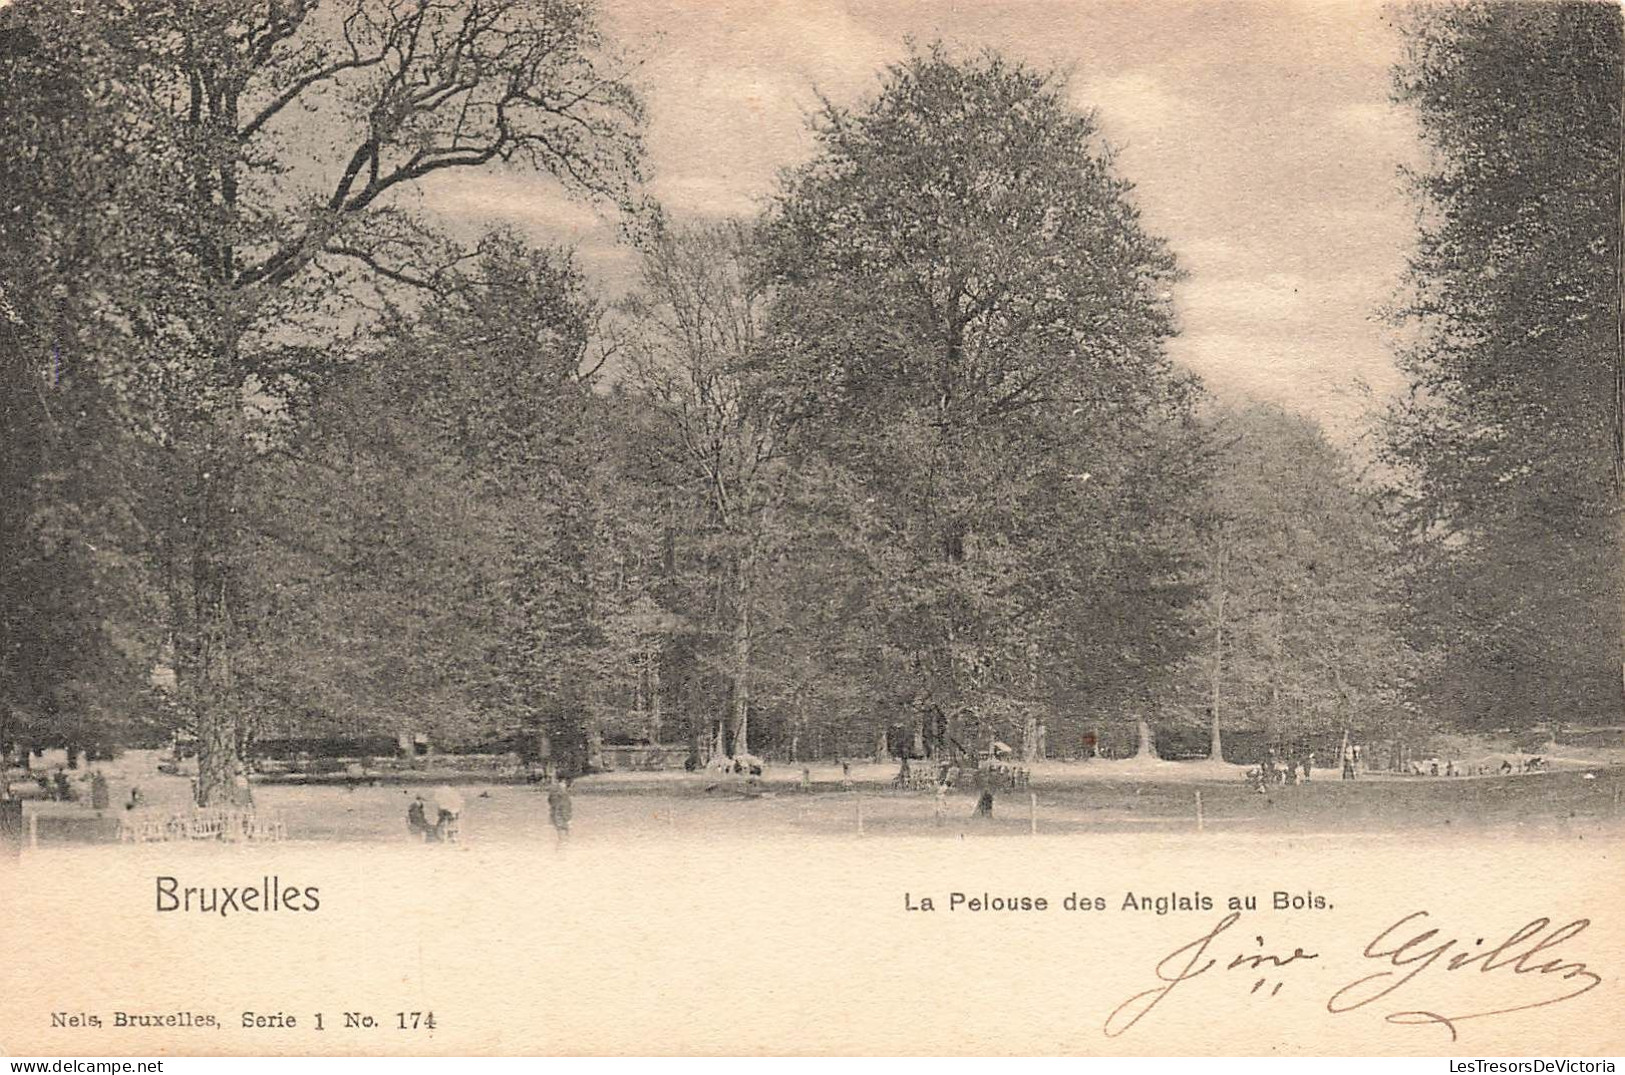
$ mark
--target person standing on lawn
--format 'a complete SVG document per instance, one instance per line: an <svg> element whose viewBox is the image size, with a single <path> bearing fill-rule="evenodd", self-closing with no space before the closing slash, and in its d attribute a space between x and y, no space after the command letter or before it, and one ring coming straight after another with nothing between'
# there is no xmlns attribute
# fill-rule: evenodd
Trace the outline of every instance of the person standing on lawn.
<svg viewBox="0 0 1625 1075"><path fill-rule="evenodd" d="M570 790L570 780L564 779L553 783L548 794L550 820L556 831L558 845L562 847L567 842L569 835L569 828L573 813L573 807Z"/></svg>

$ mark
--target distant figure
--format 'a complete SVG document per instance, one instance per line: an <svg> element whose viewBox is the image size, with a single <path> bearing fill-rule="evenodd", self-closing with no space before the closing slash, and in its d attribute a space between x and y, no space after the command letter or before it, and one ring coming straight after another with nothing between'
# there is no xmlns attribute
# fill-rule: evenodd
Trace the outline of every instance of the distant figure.
<svg viewBox="0 0 1625 1075"><path fill-rule="evenodd" d="M1356 776L1355 764L1356 756L1356 748L1351 746L1345 749L1343 758L1342 779L1347 780L1354 780Z"/></svg>
<svg viewBox="0 0 1625 1075"><path fill-rule="evenodd" d="M934 803L935 821L938 826L945 824L946 814L946 797L948 789L946 783L938 783L935 787L935 798Z"/></svg>
<svg viewBox="0 0 1625 1075"><path fill-rule="evenodd" d="M1500 770L1503 775L1509 774L1514 770L1510 760L1504 759Z"/></svg>
<svg viewBox="0 0 1625 1075"><path fill-rule="evenodd" d="M850 764L847 760L842 760L841 764L842 770L842 789L845 791L851 791L855 787L851 777Z"/></svg>
<svg viewBox="0 0 1625 1075"><path fill-rule="evenodd" d="M556 831L558 845L562 846L567 842L573 813L573 807L570 790L570 780L555 782L549 789L548 798L550 821Z"/></svg>
<svg viewBox="0 0 1625 1075"><path fill-rule="evenodd" d="M973 818L991 819L993 812L994 796L991 788L984 788L981 793L977 804L973 812Z"/></svg>
<svg viewBox="0 0 1625 1075"><path fill-rule="evenodd" d="M460 825L460 816L465 804L462 799L449 785L442 785L436 789L434 799L437 815L434 827L434 838L441 842L455 842L459 833Z"/></svg>
<svg viewBox="0 0 1625 1075"><path fill-rule="evenodd" d="M108 782L102 771L98 768L93 775L91 785L91 797L93 810L101 811L108 809L110 802L110 792Z"/></svg>
<svg viewBox="0 0 1625 1075"><path fill-rule="evenodd" d="M145 805L145 798L143 793L139 786L131 786L129 797L125 805L126 810L133 810Z"/></svg>
<svg viewBox="0 0 1625 1075"><path fill-rule="evenodd" d="M420 792L414 799L407 810L407 823L410 831L415 838L421 842L425 842L433 838L434 828L427 820L425 801Z"/></svg>
<svg viewBox="0 0 1625 1075"><path fill-rule="evenodd" d="M1447 761L1445 772L1446 777L1455 777L1457 775L1457 770L1453 758Z"/></svg>
<svg viewBox="0 0 1625 1075"><path fill-rule="evenodd" d="M1437 778L1440 774L1440 768L1438 758L1432 758L1429 763L1429 775Z"/></svg>
<svg viewBox="0 0 1625 1075"><path fill-rule="evenodd" d="M908 788L911 776L909 760L906 756L901 759L900 768L894 780L894 785L899 788Z"/></svg>
<svg viewBox="0 0 1625 1075"><path fill-rule="evenodd" d="M800 787L803 792L810 793L813 789L810 767L804 766L801 773L801 782Z"/></svg>
<svg viewBox="0 0 1625 1075"><path fill-rule="evenodd" d="M1312 751L1307 757L1303 764L1303 776L1306 783L1311 779L1315 757Z"/></svg>
<svg viewBox="0 0 1625 1075"><path fill-rule="evenodd" d="M74 801L77 797L64 770L59 768L54 775L55 798L61 801Z"/></svg>

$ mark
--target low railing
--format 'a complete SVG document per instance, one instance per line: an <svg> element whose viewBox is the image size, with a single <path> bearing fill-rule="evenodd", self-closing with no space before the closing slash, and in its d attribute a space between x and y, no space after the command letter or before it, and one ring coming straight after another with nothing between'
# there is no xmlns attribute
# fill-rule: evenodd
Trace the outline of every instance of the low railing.
<svg viewBox="0 0 1625 1075"><path fill-rule="evenodd" d="M120 818L118 837L120 841L137 843L185 840L217 840L229 842L273 842L286 840L286 826L279 814L227 808L211 808L182 813L163 814L131 812Z"/></svg>

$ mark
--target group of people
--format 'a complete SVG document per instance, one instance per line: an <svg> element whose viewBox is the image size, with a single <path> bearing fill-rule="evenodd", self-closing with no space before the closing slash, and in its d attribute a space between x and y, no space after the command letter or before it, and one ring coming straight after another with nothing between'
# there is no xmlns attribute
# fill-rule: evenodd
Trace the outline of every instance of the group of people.
<svg viewBox="0 0 1625 1075"><path fill-rule="evenodd" d="M436 790L432 799L426 799L421 791L416 794L407 811L407 822L409 830L417 840L428 843L455 842L460 832L460 820L463 804L461 797L451 788L443 785Z"/></svg>
<svg viewBox="0 0 1625 1075"><path fill-rule="evenodd" d="M1458 767L1453 759L1445 760L1442 765L1438 756L1423 760L1412 759L1409 766L1411 775L1439 777L1438 776L1454 777L1460 775L1470 775L1474 770L1468 767ZM1481 765L1476 768L1477 773L1482 774L1487 771L1487 766Z"/></svg>
<svg viewBox="0 0 1625 1075"><path fill-rule="evenodd" d="M76 802L81 801L81 793L62 767L48 776L43 773L35 773L35 780L43 798L49 801ZM98 769L89 774L90 792L90 806L97 811L107 810L110 806L111 790L107 776ZM139 787L131 787L130 800L125 803L125 809L132 809L144 803L144 797Z"/></svg>
<svg viewBox="0 0 1625 1075"><path fill-rule="evenodd" d="M43 797L51 801L74 802L79 800L79 794L63 768L59 768L49 776L44 773L35 773L35 779Z"/></svg>
<svg viewBox="0 0 1625 1075"><path fill-rule="evenodd" d="M1424 760L1412 760L1409 767L1411 775L1456 777L1460 776L1526 773L1544 771L1547 761L1541 756L1503 759L1498 768L1489 763L1481 763L1474 765L1457 765L1454 760L1447 760L1441 765L1440 758L1434 757Z"/></svg>
<svg viewBox="0 0 1625 1075"><path fill-rule="evenodd" d="M939 787L953 788L959 783L962 773L961 767L946 760L939 760L934 763L923 761L918 764L911 764L911 760L906 756L901 759L899 771L893 779L892 786L899 789L929 789Z"/></svg>
<svg viewBox="0 0 1625 1075"><path fill-rule="evenodd" d="M1258 766L1247 771L1246 778L1250 785L1261 793L1271 786L1303 783L1309 781L1314 764L1314 755L1310 753L1299 763L1288 761L1283 765L1272 750L1269 757ZM1450 777L1477 775L1491 775L1496 771L1491 763L1468 765L1435 756L1430 758L1410 761L1407 768L1411 776ZM1540 755L1514 759L1503 759L1498 771L1502 775L1543 771L1547 762ZM1342 750L1341 773L1343 780L1355 780L1362 768L1362 747L1356 744L1349 744Z"/></svg>
<svg viewBox="0 0 1625 1075"><path fill-rule="evenodd" d="M428 799L420 792L416 794L407 811L407 826L414 838L427 843L457 842L460 831L464 801L451 787L443 785L434 792L432 799ZM570 778L563 778L550 781L547 797L550 821L556 832L559 846L567 842L573 813Z"/></svg>
<svg viewBox="0 0 1625 1075"><path fill-rule="evenodd" d="M50 774L40 772L33 774L41 798L47 801L75 803L83 802L81 792L64 768L60 767ZM99 812L111 807L111 785L105 773L98 769L79 779L90 783L88 806ZM126 811L134 810L145 805L146 797L140 786L132 786L123 806ZM9 797L9 786L0 780L0 798Z"/></svg>
<svg viewBox="0 0 1625 1075"><path fill-rule="evenodd" d="M1314 766L1314 753L1308 753L1303 759L1282 761L1272 750L1267 758L1257 766L1246 771L1245 778L1251 788L1261 794L1266 794L1269 787L1304 784L1310 780Z"/></svg>

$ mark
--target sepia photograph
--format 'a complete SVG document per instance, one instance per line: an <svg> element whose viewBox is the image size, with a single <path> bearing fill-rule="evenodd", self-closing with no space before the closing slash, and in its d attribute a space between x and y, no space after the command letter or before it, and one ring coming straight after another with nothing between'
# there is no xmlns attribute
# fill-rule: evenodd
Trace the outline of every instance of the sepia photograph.
<svg viewBox="0 0 1625 1075"><path fill-rule="evenodd" d="M1625 294L1622 290L1623 9L1588 0L0 0L0 1053L10 1056L785 1055L1619 1056L1625 1036Z"/></svg>

